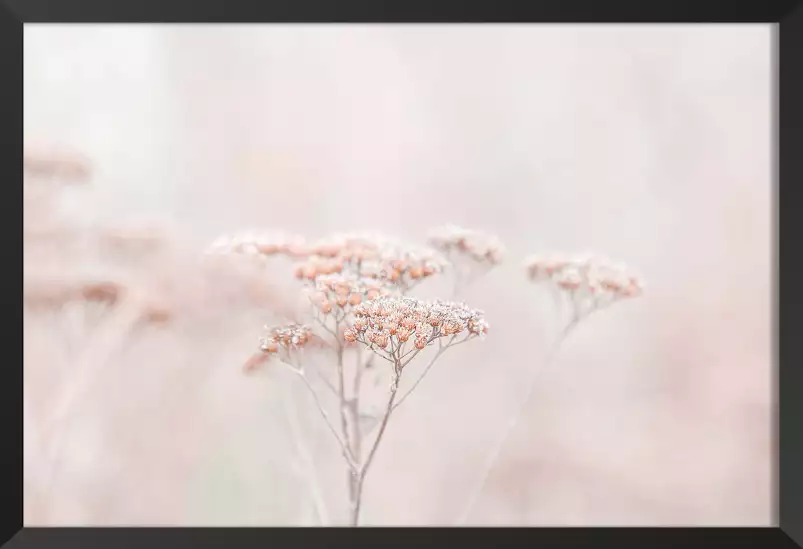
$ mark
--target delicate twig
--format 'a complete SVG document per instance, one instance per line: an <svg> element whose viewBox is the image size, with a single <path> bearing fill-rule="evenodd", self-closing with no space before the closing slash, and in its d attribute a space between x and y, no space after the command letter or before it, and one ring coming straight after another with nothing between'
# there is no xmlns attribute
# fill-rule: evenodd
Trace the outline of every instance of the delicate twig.
<svg viewBox="0 0 803 549"><path fill-rule="evenodd" d="M302 380L309 391L312 395L319 412L325 421L330 431L336 439L340 446L343 454L351 470L357 471L357 466L349 449L337 433L337 431L329 420L329 416L322 406L317 394L302 371L294 370L296 373Z"/></svg>
<svg viewBox="0 0 803 549"><path fill-rule="evenodd" d="M514 430L537 386L536 382L541 372L545 370L554 360L563 341L579 322L575 316L561 332L546 359L544 367L533 370L525 396L503 430L502 435L491 451L476 483L466 500L466 504L458 519L457 524L460 525L464 523L473 509L487 482L506 442Z"/></svg>
<svg viewBox="0 0 803 549"><path fill-rule="evenodd" d="M405 400L415 389L420 383L434 364L437 359L444 353L446 349L450 347L452 343L450 342L440 348L410 389L400 398L393 408L394 410L400 406ZM453 336L452 339L457 336Z"/></svg>
<svg viewBox="0 0 803 549"><path fill-rule="evenodd" d="M328 521L328 515L323 495L317 478L314 461L308 447L304 441L299 425L297 412L293 403L288 397L287 394L283 394L282 400L291 430L291 434L297 450L306 465L306 475L313 501L315 513L320 523L325 525Z"/></svg>
<svg viewBox="0 0 803 549"><path fill-rule="evenodd" d="M397 358L396 364L390 392L391 392L382 421L381 422L377 436L360 470L357 478L356 493L356 497L352 506L352 512L351 523L353 527L358 524L361 501L363 482L373 460L386 428L393 409L394 400L396 395L401 374L402 366Z"/></svg>
<svg viewBox="0 0 803 549"><path fill-rule="evenodd" d="M316 375L332 393L333 395L338 396L338 393L336 389L329 380L316 369L315 372Z"/></svg>
<svg viewBox="0 0 803 549"><path fill-rule="evenodd" d="M336 338L338 380L339 410L342 431L348 447L348 452L352 460L356 467L351 467L348 472L347 481L349 489L349 499L353 515L353 510L355 506L355 502L358 498L357 491L359 468L359 462L360 458L355 456L353 449L353 443L354 437L350 434L348 416L351 411L345 395L345 383L343 357L344 351L342 342ZM339 321L335 321L335 330L339 330ZM353 429L359 429L359 425L354 425Z"/></svg>

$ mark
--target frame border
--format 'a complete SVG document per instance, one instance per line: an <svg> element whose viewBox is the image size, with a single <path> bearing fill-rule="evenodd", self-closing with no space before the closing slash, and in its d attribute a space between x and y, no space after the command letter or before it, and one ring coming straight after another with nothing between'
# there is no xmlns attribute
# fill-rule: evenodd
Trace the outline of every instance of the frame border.
<svg viewBox="0 0 803 549"><path fill-rule="evenodd" d="M503 537L564 547L590 547L611 543L637 547L646 540L654 547L705 547L722 544L732 547L803 547L803 430L795 420L803 417L803 374L797 365L801 350L788 327L785 346L781 341L781 315L792 321L792 306L801 302L799 286L786 284L787 298L780 302L782 228L790 234L800 216L781 216L780 181L803 181L803 59L803 6L799 0L770 1L748 7L738 2L678 0L660 5L632 0L610 1L603 7L591 0L524 2L501 0L492 4L447 2L420 4L405 2L384 5L372 0L329 1L309 0L282 3L200 0L142 0L124 3L97 0L6 0L0 7L0 66L3 70L6 100L2 102L2 171L6 206L2 221L6 225L4 250L22 259L22 210L14 206L22 203L23 102L23 23L55 22L567 22L777 22L774 49L775 58L774 159L773 263L778 266L773 287L775 357L778 367L775 387L779 462L776 472L778 526L762 528L508 528L495 533L493 528L394 528L391 538L377 528L263 528L22 528L22 362L21 269L7 269L3 278L9 302L2 310L9 317L4 335L20 352L20 361L7 365L3 373L2 432L10 442L2 454L3 476L0 493L7 504L0 523L0 542L10 547L139 547L143 545L203 547L262 547L270 541L283 545L360 543L401 545L456 542L470 544L500 543ZM794 187L787 183L787 199Z"/></svg>

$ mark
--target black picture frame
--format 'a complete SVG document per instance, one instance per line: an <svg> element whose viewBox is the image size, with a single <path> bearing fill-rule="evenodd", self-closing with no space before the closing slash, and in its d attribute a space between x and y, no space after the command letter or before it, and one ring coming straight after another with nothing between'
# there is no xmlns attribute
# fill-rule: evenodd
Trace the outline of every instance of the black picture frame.
<svg viewBox="0 0 803 549"><path fill-rule="evenodd" d="M336 546L358 543L365 546L453 545L504 546L527 544L543 547L595 547L609 544L621 547L803 547L803 429L798 422L803 418L803 375L798 360L802 357L791 326L800 300L796 260L791 259L798 246L787 237L787 262L781 263L781 228L790 236L800 217L793 202L794 183L803 181L803 1L793 0L744 3L730 1L678 0L660 3L625 0L603 2L591 0L520 2L510 0L491 2L404 2L384 3L373 0L297 0L293 2L174 0L115 2L108 0L4 0L0 6L0 62L3 96L0 124L2 147L1 177L3 244L9 263L3 271L4 300L3 317L7 317L2 334L8 359L3 366L0 403L3 440L1 494L5 510L0 516L0 543L9 548L48 547L199 547ZM724 22L776 23L775 184L774 285L777 434L778 448L776 525L763 528L406 528L325 528L22 528L22 270L22 162L23 144L22 85L23 25L31 22L178 22L198 22ZM780 193L781 181L785 181L786 215ZM788 282L781 299L781 276L784 271ZM786 339L782 338L781 316L786 316Z"/></svg>

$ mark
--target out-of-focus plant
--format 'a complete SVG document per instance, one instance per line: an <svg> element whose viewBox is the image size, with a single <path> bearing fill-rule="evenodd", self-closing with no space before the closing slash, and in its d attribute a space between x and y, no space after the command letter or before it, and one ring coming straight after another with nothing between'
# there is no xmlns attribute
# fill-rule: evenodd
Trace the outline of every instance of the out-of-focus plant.
<svg viewBox="0 0 803 549"><path fill-rule="evenodd" d="M500 264L505 256L505 248L500 239L493 235L477 230L464 228L456 225L447 225L435 228L430 231L428 240L431 246L444 254L450 262L453 270L453 298L459 296L462 290Z"/></svg>
<svg viewBox="0 0 803 549"><path fill-rule="evenodd" d="M605 257L588 254L581 254L574 257L558 254L547 256L531 256L525 263L527 275L533 283L546 286L553 294L558 305L557 320L560 327L559 332L542 365L531 369L530 378L526 385L526 392L515 412L503 427L500 438L492 447L483 468L467 498L457 523L462 525L469 517L499 459L505 444L522 418L536 388L539 374L554 362L563 343L573 330L593 313L603 310L620 301L640 295L644 288L642 279L623 264L614 263Z"/></svg>
<svg viewBox="0 0 803 549"><path fill-rule="evenodd" d="M434 249L378 235L349 233L335 235L305 246L299 238L255 233L225 237L215 242L208 251L264 258L274 255L289 255L300 260L294 276L305 283L304 293L310 304L306 322L268 328L259 350L246 364L246 370L251 371L273 358L288 366L307 387L319 412L339 448L346 466L349 501L349 525L357 525L359 521L364 483L394 410L409 396L434 362L449 348L486 334L488 327L481 311L474 310L461 303L419 300L405 295L423 281L444 271L449 262ZM363 407L364 375L378 369L386 375L389 384L383 409L376 411ZM423 373L404 394L400 395L400 383L406 366L430 345L438 348ZM315 369L321 383L311 383L303 354L311 346L328 351L333 363L332 372L322 373ZM315 385L323 385L338 407L333 415Z"/></svg>
<svg viewBox="0 0 803 549"><path fill-rule="evenodd" d="M408 398L446 349L485 335L489 329L482 312L452 301L423 301L407 295L428 278L451 270L455 294L502 262L505 251L498 237L452 225L431 230L428 248L381 236L351 233L337 234L309 245L299 236L253 232L220 238L210 248L210 252L246 256L263 265L272 256L282 255L296 261L295 277L305 283L304 293L312 306L306 317L281 326L267 327L259 349L245 364L246 371L252 371L274 359L287 366L305 385L346 463L350 526L359 524L364 483L394 410ZM584 318L622 299L637 296L642 290L642 281L624 267L595 256L562 257L530 258L526 269L532 281L549 285L560 305L559 318L567 307L570 315L545 361L551 363L565 338ZM507 441L529 401L540 368L533 368L525 397L493 447L460 515L461 524L469 516ZM383 410L364 410L361 406L366 372L375 370L374 359L384 361L389 384ZM400 394L400 382L406 366L430 345L437 348L423 371L404 394ZM334 372L314 370L316 377L310 379L307 352L313 348L333 354ZM333 395L337 413L332 414L316 386L321 386Z"/></svg>
<svg viewBox="0 0 803 549"><path fill-rule="evenodd" d="M71 420L77 416L77 409L99 392L101 375L115 367L112 358L127 347L184 322L261 305L264 311L284 310L283 298L261 272L199 262L193 249L184 249L159 227L115 224L107 226L85 222L63 209L65 195L79 185L84 193L94 190L92 165L84 156L61 149L26 147L23 165L24 227L23 312L26 325L31 328L26 349L24 398L26 409L26 523L47 524L49 520L49 494L63 467ZM48 349L37 349L39 335L48 337Z"/></svg>

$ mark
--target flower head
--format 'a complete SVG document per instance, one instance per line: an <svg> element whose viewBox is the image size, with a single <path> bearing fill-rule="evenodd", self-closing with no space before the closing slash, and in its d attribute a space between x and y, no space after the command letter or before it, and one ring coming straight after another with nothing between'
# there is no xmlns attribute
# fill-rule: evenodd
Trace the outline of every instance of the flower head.
<svg viewBox="0 0 803 549"><path fill-rule="evenodd" d="M409 297L382 297L355 307L353 311L356 319L353 326L344 336L348 340L355 341L381 349L390 350L389 354L398 353L407 341L412 340L414 347L420 350L440 338L465 334L467 338L486 335L489 327L481 311L471 309L464 304L445 301L424 301Z"/></svg>
<svg viewBox="0 0 803 549"><path fill-rule="evenodd" d="M504 245L496 236L486 233L453 225L447 225L433 229L429 235L429 243L436 249L446 254L451 254L463 256L475 262L492 266L500 264L505 254Z"/></svg>
<svg viewBox="0 0 803 549"><path fill-rule="evenodd" d="M316 339L310 327L295 323L291 323L274 327L266 326L266 334L259 339L259 349L262 355L262 360L254 357L248 361L245 367L247 371L251 370L273 356L277 357L282 361L292 366L295 361L296 353L308 346Z"/></svg>
<svg viewBox="0 0 803 549"><path fill-rule="evenodd" d="M638 296L643 292L643 283L640 277L632 272L627 266L614 263L604 257L591 254L583 254L575 256L558 255L544 256L531 256L525 264L529 278L535 282L547 282L558 289L571 295L578 315L607 306L618 300Z"/></svg>
<svg viewBox="0 0 803 549"><path fill-rule="evenodd" d="M258 260L264 260L273 255L283 255L293 257L305 257L309 253L303 237L276 232L254 231L247 231L234 234L221 236L214 240L206 250L206 254L239 255L248 256Z"/></svg>
<svg viewBox="0 0 803 549"><path fill-rule="evenodd" d="M313 331L307 326L295 323L291 323L282 326L266 327L268 334L260 338L260 348L263 352L272 353L277 353L280 349L291 350L299 350L305 346L313 337Z"/></svg>
<svg viewBox="0 0 803 549"><path fill-rule="evenodd" d="M347 273L337 273L333 274L323 274L316 277L310 293L310 300L314 307L327 314L331 311L333 306L346 310L381 296L391 295L396 289L380 280Z"/></svg>
<svg viewBox="0 0 803 549"><path fill-rule="evenodd" d="M443 270L448 263L438 252L430 248L370 233L336 233L309 246L311 256L297 268L296 277L314 281L318 276L341 272L365 278L374 278L393 285L402 290L407 290L418 282Z"/></svg>

